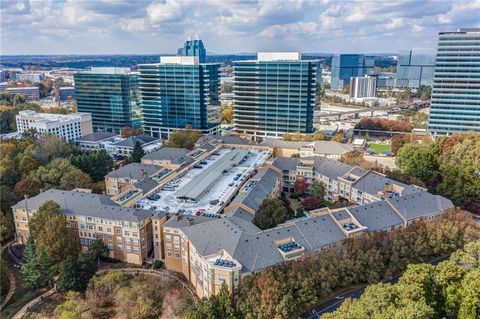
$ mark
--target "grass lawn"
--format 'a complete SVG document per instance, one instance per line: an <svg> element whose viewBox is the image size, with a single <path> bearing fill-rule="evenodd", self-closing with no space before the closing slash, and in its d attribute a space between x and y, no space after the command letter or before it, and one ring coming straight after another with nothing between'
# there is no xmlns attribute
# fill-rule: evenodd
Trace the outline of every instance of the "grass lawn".
<svg viewBox="0 0 480 319"><path fill-rule="evenodd" d="M375 144L371 143L373 144L369 144L369 148L373 149L377 154L381 154L385 151L391 151L391 145L387 144L388 145L382 144Z"/></svg>

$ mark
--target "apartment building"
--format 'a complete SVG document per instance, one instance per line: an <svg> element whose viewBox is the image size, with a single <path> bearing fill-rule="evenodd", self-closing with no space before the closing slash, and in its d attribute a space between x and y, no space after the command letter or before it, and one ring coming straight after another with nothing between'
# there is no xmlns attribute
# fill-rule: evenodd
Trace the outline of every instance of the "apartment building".
<svg viewBox="0 0 480 319"><path fill-rule="evenodd" d="M29 221L42 204L48 201L54 201L59 205L69 225L78 235L82 250L87 250L92 240L100 237L110 250L110 257L130 263L141 264L146 260L148 252L152 249L152 225L151 220L152 212L144 210L121 207L106 196L80 192L51 189L36 196L23 200L12 206L17 240L24 245L29 237Z"/></svg>
<svg viewBox="0 0 480 319"><path fill-rule="evenodd" d="M178 148L164 147L159 150L146 155L142 158L141 162L144 164L156 165L174 170L186 165L193 163L194 159L190 155L195 154L192 151L184 148Z"/></svg>
<svg viewBox="0 0 480 319"><path fill-rule="evenodd" d="M106 193L110 196L114 196L132 188L133 185L138 182L148 178L154 175L160 171L162 167L155 165L150 164L134 163L130 163L115 170L109 173L105 177Z"/></svg>
<svg viewBox="0 0 480 319"><path fill-rule="evenodd" d="M92 119L90 113L85 113L57 114L39 113L29 110L24 111L20 111L16 118L17 132L22 133L31 130L35 130L37 134L42 135L53 134L67 141L70 141L78 139L93 132L92 127Z"/></svg>
<svg viewBox="0 0 480 319"><path fill-rule="evenodd" d="M260 145L272 148L274 158L275 157L285 157L298 156L303 157L318 156L322 156L334 159L338 159L343 155L354 150L354 149L351 145L330 141L317 141L313 142L299 141L287 141L271 139L268 139L260 143Z"/></svg>

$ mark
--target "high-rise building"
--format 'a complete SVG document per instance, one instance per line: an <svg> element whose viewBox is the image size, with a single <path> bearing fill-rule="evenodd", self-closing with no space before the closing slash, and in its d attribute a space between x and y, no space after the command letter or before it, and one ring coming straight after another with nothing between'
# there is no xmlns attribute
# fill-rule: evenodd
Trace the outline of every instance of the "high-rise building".
<svg viewBox="0 0 480 319"><path fill-rule="evenodd" d="M188 56L179 56L175 57L161 57L159 64L139 64L139 78L140 98L144 119L144 132L153 136L168 137L173 131L190 127L208 134L217 134L220 126L220 78L219 65L200 63L198 57Z"/></svg>
<svg viewBox="0 0 480 319"><path fill-rule="evenodd" d="M206 49L204 48L203 41L198 39L196 40L191 40L189 39L185 41L184 46L183 48L179 48L177 54L180 56L194 56L198 57L199 61L199 63L205 63L206 61Z"/></svg>
<svg viewBox="0 0 480 319"><path fill-rule="evenodd" d="M365 76L363 77L352 77L350 80L350 87L349 85L350 93L350 97L355 99L368 98L375 98L376 94L377 76Z"/></svg>
<svg viewBox="0 0 480 319"><path fill-rule="evenodd" d="M413 88L417 88L422 85L432 86L435 60L435 52L432 50L408 50L399 52L396 77L400 80L403 80L407 87Z"/></svg>
<svg viewBox="0 0 480 319"><path fill-rule="evenodd" d="M348 85L351 77L361 77L365 75L374 73L374 59L370 57L366 57L362 54L341 54L333 57L332 61L331 76L331 89L335 90L339 90Z"/></svg>
<svg viewBox="0 0 480 319"><path fill-rule="evenodd" d="M280 138L286 133L311 133L313 129L313 116L316 88L319 83L319 61L312 61L302 60L299 52L276 52L274 53L258 53L257 60L236 61L234 65L234 119L237 132L247 135L257 140L267 138Z"/></svg>
<svg viewBox="0 0 480 319"><path fill-rule="evenodd" d="M455 132L480 131L480 28L464 28L454 32L439 32L439 38L436 59L432 93L432 100L429 121L429 130L434 134L450 134Z"/></svg>
<svg viewBox="0 0 480 319"><path fill-rule="evenodd" d="M142 122L141 110L138 104L138 75L132 72L127 68L92 68L91 71L74 74L75 88L77 103L77 110L80 112L87 112L92 114L93 128L95 132L100 131L106 131L116 133L120 133L121 128L128 126L136 128L141 126Z"/></svg>

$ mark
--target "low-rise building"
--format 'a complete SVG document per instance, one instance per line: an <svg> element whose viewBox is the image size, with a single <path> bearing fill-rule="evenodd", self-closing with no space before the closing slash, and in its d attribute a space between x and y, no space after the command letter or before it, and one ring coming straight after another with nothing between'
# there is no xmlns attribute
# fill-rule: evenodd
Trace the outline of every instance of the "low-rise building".
<svg viewBox="0 0 480 319"><path fill-rule="evenodd" d="M29 81L33 83L37 83L43 81L45 78L45 74L42 72L38 72L34 73L16 73L14 76L15 80L18 81Z"/></svg>
<svg viewBox="0 0 480 319"><path fill-rule="evenodd" d="M18 115L16 115L16 123L18 132L21 133L31 130L35 130L37 134L44 135L50 134L58 136L68 141L70 141L78 139L93 132L91 116L89 113L73 113L64 115L60 114L38 113L34 111L26 110L28 111L20 111Z"/></svg>
<svg viewBox="0 0 480 319"><path fill-rule="evenodd" d="M7 88L6 87L5 92L12 94L22 94L27 95L29 101L30 100L39 100L40 96L39 89L38 87L10 87L12 88Z"/></svg>
<svg viewBox="0 0 480 319"><path fill-rule="evenodd" d="M84 151L107 150L109 145L124 140L120 136L110 132L95 132L85 135L80 138L75 140L74 143L78 146Z"/></svg>
<svg viewBox="0 0 480 319"><path fill-rule="evenodd" d="M138 136L132 136L117 142L112 143L107 146L107 151L112 157L121 159L129 156L133 150L135 143L138 141L141 145L145 153L150 153L155 151L161 148L162 144L162 140L158 138L146 135L140 135Z"/></svg>
<svg viewBox="0 0 480 319"><path fill-rule="evenodd" d="M69 227L73 229L78 236L82 250L87 250L92 240L100 237L110 250L110 256L125 262L141 264L146 260L148 254L152 247L152 225L151 220L152 212L145 210L121 207L106 196L80 192L51 189L36 196L22 200L12 207L16 231L16 237L18 242L25 244L29 235L29 222L41 205L50 200L56 202L60 207L62 212L68 223Z"/></svg>
<svg viewBox="0 0 480 319"><path fill-rule="evenodd" d="M160 171L162 167L155 165L149 164L135 163L131 163L124 166L109 173L105 177L105 183L107 195L114 196L119 194L127 190L131 189L134 184L140 181L148 178L154 175Z"/></svg>
<svg viewBox="0 0 480 319"><path fill-rule="evenodd" d="M288 141L267 139L259 145L270 147L272 150L274 157L288 157L295 156L299 157L320 156L336 159L340 158L344 154L355 150L350 144L344 144L332 141L316 141L312 142L302 141Z"/></svg>
<svg viewBox="0 0 480 319"><path fill-rule="evenodd" d="M173 170L185 165L191 164L194 160L191 156L194 152L184 148L178 148L164 147L159 150L145 155L141 161L144 164L149 164L156 165L172 169Z"/></svg>
<svg viewBox="0 0 480 319"><path fill-rule="evenodd" d="M76 92L74 87L60 87L59 90L59 97L60 101L65 101L71 99L75 99L76 95L75 91Z"/></svg>

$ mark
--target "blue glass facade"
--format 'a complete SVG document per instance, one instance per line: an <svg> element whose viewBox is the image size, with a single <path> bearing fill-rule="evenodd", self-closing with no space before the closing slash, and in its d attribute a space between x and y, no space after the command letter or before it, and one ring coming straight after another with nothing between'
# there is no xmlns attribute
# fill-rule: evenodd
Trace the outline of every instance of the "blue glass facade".
<svg viewBox="0 0 480 319"><path fill-rule="evenodd" d="M315 102L315 91L318 83L317 76L319 65L317 61L299 61L241 61L235 62L234 71L234 116L236 131L259 139L267 137L280 137L284 134L297 132L310 134L313 130L313 114Z"/></svg>
<svg viewBox="0 0 480 319"><path fill-rule="evenodd" d="M217 133L220 122L220 103L219 96L220 92L219 65L215 64L160 64L139 65L140 76L139 81L141 106L143 113L145 133L154 136L167 137L174 129L182 129L190 126L194 129L202 130L206 133Z"/></svg>
<svg viewBox="0 0 480 319"><path fill-rule="evenodd" d="M457 32L441 32L439 36L432 92L432 98L429 121L429 130L436 135L444 135L456 132L476 131L480 132L480 27L470 29L461 29Z"/></svg>
<svg viewBox="0 0 480 319"><path fill-rule="evenodd" d="M179 49L178 51L178 55L183 56L197 56L199 59L199 63L205 63L206 61L206 49L204 48L203 41L201 40L188 40L184 42L184 47Z"/></svg>
<svg viewBox="0 0 480 319"><path fill-rule="evenodd" d="M332 61L331 74L331 89L335 90L339 90L348 85L351 77L361 77L367 74L374 74L374 59L372 58L366 57L362 54L341 54L333 57Z"/></svg>
<svg viewBox="0 0 480 319"><path fill-rule="evenodd" d="M411 88L417 88L421 85L433 86L433 76L435 60L435 53L430 50L410 50L408 51L400 51L398 56L397 71L396 75L398 80L403 80L402 83L404 83Z"/></svg>
<svg viewBox="0 0 480 319"><path fill-rule="evenodd" d="M107 131L115 133L120 133L121 128L126 126L138 128L142 126L142 116L140 108L138 104L138 80L136 75L128 72L115 73L112 68L111 72L103 72L95 73L95 71L87 73L75 73L74 77L77 105L78 112L87 112L92 114L92 123L94 131Z"/></svg>

